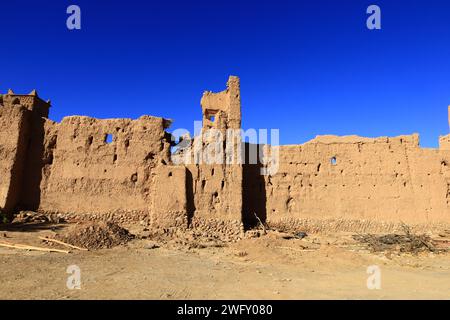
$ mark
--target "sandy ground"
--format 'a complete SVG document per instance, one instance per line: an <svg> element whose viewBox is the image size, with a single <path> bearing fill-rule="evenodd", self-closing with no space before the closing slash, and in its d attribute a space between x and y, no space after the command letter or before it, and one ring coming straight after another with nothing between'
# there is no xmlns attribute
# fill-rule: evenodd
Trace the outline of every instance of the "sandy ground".
<svg viewBox="0 0 450 320"><path fill-rule="evenodd" d="M258 238L247 239L218 248L191 249L163 247L149 250L148 240L134 240L125 246L89 252L75 251L69 254L39 252L0 248L0 299L450 299L450 254L391 255L373 254L352 245L349 232L332 234L309 235L306 239L285 240L271 235ZM1 232L2 238L10 242L30 244L44 246L36 237L50 234L46 228L38 228L33 230ZM78 265L81 271L81 290L69 290L66 285L68 275L66 271L69 265ZM367 289L367 268L372 265L379 266L381 273L381 290L371 290Z"/></svg>

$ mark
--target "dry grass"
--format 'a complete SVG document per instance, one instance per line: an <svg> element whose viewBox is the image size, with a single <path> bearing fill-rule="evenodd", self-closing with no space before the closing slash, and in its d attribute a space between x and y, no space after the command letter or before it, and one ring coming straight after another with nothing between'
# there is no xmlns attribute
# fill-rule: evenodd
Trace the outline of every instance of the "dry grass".
<svg viewBox="0 0 450 320"><path fill-rule="evenodd" d="M379 252L394 251L402 253L408 253L417 254L421 252L432 252L437 253L443 251L437 248L436 248L431 237L425 234L419 234L412 232L410 227L404 224L402 226L404 234L387 234L385 235L359 234L352 237L359 242L366 245L372 252Z"/></svg>

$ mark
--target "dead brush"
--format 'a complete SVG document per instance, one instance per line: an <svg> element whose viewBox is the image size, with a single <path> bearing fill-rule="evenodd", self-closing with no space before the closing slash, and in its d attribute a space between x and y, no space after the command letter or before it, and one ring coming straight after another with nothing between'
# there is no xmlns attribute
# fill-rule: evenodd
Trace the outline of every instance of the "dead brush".
<svg viewBox="0 0 450 320"><path fill-rule="evenodd" d="M406 253L417 254L421 252L430 252L437 253L444 250L437 249L434 244L432 239L427 234L417 234L413 233L410 227L402 223L402 227L404 234L388 234L384 235L362 234L354 235L353 239L367 246L371 252L385 252L387 251L392 252L394 251L402 253Z"/></svg>
<svg viewBox="0 0 450 320"><path fill-rule="evenodd" d="M248 256L248 253L245 251L240 251L235 254L237 257L238 257L242 258Z"/></svg>

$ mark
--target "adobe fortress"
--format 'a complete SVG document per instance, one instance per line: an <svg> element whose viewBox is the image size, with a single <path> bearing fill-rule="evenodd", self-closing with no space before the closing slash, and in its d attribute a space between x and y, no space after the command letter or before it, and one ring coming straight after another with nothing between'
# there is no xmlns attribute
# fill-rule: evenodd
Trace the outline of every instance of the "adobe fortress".
<svg viewBox="0 0 450 320"><path fill-rule="evenodd" d="M279 152L278 172L267 175L260 175L265 163L206 164L180 163L174 159L182 156L199 140L205 148L212 141L198 138L181 140L177 153L171 154L172 138L166 131L171 122L163 118L144 116L136 120L126 119L111 119L103 120L79 116L66 117L59 124L48 119L50 103L40 99L35 91L27 95L18 95L11 91L0 97L0 209L10 215L22 209L71 217L82 216L100 219L129 218L148 221L152 225L164 227L225 228L229 233L241 232L242 228L256 223L255 213L262 222L294 224L305 219L338 219L352 221L363 221L419 223L450 223L450 136L440 137L440 149L421 149L418 134L395 137L365 138L354 136L319 136L305 144L274 147L265 146L266 152ZM212 127L220 131L241 128L241 112L239 78L230 77L225 91L218 93L205 92L201 100L204 133ZM256 147L236 140L231 143L246 150Z"/></svg>

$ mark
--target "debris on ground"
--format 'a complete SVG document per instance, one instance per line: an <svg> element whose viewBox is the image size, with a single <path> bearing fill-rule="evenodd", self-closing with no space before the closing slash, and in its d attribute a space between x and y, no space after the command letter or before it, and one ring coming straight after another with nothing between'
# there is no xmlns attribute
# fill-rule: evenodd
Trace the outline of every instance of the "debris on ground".
<svg viewBox="0 0 450 320"><path fill-rule="evenodd" d="M210 232L192 229L183 229L173 228L175 229L153 230L149 231L146 237L147 240L151 240L151 243L156 243L158 247L163 246L166 248L181 249L185 250L224 247L226 244L237 240L226 238L221 234L210 231Z"/></svg>
<svg viewBox="0 0 450 320"><path fill-rule="evenodd" d="M56 215L47 215L40 213L32 211L21 211L16 215L14 217L12 223L15 224L36 223L55 223L57 224L65 222L63 218L59 217Z"/></svg>
<svg viewBox="0 0 450 320"><path fill-rule="evenodd" d="M253 229L247 230L246 235L247 238L255 238L263 236L269 234L273 234L277 236L286 240L297 239L302 239L308 236L306 232L301 231L297 231L291 232L283 228L280 229L276 228L272 228L265 222L264 224L256 214L254 214L258 222L257 226Z"/></svg>
<svg viewBox="0 0 450 320"><path fill-rule="evenodd" d="M248 256L248 253L245 251L239 251L234 255L241 258Z"/></svg>
<svg viewBox="0 0 450 320"><path fill-rule="evenodd" d="M91 250L107 248L112 248L112 247L125 244L135 237L127 230L112 222L89 222L85 223L77 224L69 228L69 229L66 233L57 235L57 239L58 239L74 246L77 246Z"/></svg>
<svg viewBox="0 0 450 320"><path fill-rule="evenodd" d="M14 224L35 222L42 223L48 222L48 218L44 215L39 214L35 212L29 211L21 211L21 212L14 216L12 223Z"/></svg>
<svg viewBox="0 0 450 320"><path fill-rule="evenodd" d="M83 251L88 251L88 249L84 248L83 248L69 244L66 243L58 240L46 237L37 237L41 240L46 243L55 243L61 245L65 247L69 247L69 248L78 250Z"/></svg>
<svg viewBox="0 0 450 320"><path fill-rule="evenodd" d="M404 234L390 234L382 235L364 234L354 235L353 239L365 245L373 252L397 251L401 253L409 253L416 254L420 252L431 252L436 253L443 250L437 248L432 238L425 234L414 234L408 226L403 225Z"/></svg>
<svg viewBox="0 0 450 320"><path fill-rule="evenodd" d="M28 251L36 251L51 252L66 253L66 254L70 253L70 251L57 249L38 247L25 244L21 244L6 242L0 242L0 247L4 247Z"/></svg>
<svg viewBox="0 0 450 320"><path fill-rule="evenodd" d="M450 238L450 230L445 230L441 231L439 234L438 233L439 237L444 238Z"/></svg>
<svg viewBox="0 0 450 320"><path fill-rule="evenodd" d="M296 237L296 238L301 239L302 239L308 236L306 232L298 232L294 234Z"/></svg>
<svg viewBox="0 0 450 320"><path fill-rule="evenodd" d="M267 233L277 237L280 238L287 240L297 239L300 240L306 237L306 233L300 232L295 233L283 232L276 230L271 230Z"/></svg>
<svg viewBox="0 0 450 320"><path fill-rule="evenodd" d="M263 223L256 213L254 213L254 215L258 222L259 226L261 226L264 234L267 234L267 229L268 229L266 225L266 224Z"/></svg>
<svg viewBox="0 0 450 320"><path fill-rule="evenodd" d="M160 248L160 245L157 243L153 241L151 241L147 243L144 248L147 249L151 249L149 250L156 249Z"/></svg>

